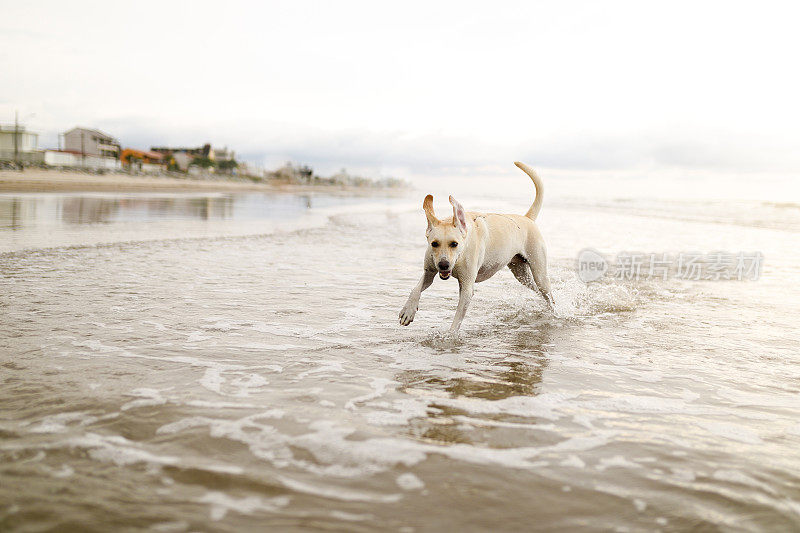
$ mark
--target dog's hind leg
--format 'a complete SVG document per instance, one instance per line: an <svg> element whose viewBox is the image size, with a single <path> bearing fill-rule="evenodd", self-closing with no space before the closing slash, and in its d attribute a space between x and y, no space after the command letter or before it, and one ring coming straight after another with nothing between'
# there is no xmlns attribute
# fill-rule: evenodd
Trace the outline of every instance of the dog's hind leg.
<svg viewBox="0 0 800 533"><path fill-rule="evenodd" d="M522 284L531 290L538 291L538 288L535 283L533 277L528 261L520 255L518 255L507 265L516 279Z"/></svg>
<svg viewBox="0 0 800 533"><path fill-rule="evenodd" d="M546 273L546 255L543 248L539 247L541 251L535 251L533 255L534 259L530 261L518 255L507 265L517 280L525 286L532 290L538 291L552 308L554 304L552 293Z"/></svg>
<svg viewBox="0 0 800 533"><path fill-rule="evenodd" d="M547 260L545 247L540 243L533 247L529 256L528 266L530 267L535 283L539 291L552 309L555 306L549 281L547 275Z"/></svg>

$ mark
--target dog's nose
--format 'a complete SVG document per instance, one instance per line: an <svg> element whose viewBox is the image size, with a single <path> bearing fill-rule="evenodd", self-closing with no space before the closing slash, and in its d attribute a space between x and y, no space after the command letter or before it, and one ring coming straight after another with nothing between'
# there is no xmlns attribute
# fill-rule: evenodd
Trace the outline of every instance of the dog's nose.
<svg viewBox="0 0 800 533"><path fill-rule="evenodd" d="M438 266L439 270L441 271L445 271L450 270L450 265L448 261L443 259L439 261Z"/></svg>

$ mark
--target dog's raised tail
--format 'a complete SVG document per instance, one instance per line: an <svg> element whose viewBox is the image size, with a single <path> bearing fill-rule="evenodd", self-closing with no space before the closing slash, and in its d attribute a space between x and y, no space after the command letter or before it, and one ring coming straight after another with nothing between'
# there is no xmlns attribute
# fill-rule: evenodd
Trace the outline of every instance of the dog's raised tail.
<svg viewBox="0 0 800 533"><path fill-rule="evenodd" d="M525 215L531 219L535 220L542 207L543 199L543 184L540 178L534 169L523 163L519 162L515 162L514 164L528 175L533 181L536 191L536 195L533 203Z"/></svg>

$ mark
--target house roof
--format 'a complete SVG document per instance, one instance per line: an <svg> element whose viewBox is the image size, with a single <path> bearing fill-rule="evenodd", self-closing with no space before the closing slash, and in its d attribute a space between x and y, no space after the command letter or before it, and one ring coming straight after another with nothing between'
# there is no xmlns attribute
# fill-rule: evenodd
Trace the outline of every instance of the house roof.
<svg viewBox="0 0 800 533"><path fill-rule="evenodd" d="M64 132L65 135L70 133L74 131L83 131L96 134L106 139L114 141L117 139L114 137L99 130L90 128L81 127L77 126Z"/></svg>
<svg viewBox="0 0 800 533"><path fill-rule="evenodd" d="M137 157L146 157L150 159L156 160L160 160L165 158L164 154L157 152L151 151L139 150L131 148L125 148L122 152L123 157L127 155L133 155Z"/></svg>

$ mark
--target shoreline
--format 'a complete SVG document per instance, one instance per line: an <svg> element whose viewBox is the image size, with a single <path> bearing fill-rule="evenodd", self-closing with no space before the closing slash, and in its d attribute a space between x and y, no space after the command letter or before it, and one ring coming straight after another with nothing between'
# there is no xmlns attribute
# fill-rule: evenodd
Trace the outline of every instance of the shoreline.
<svg viewBox="0 0 800 533"><path fill-rule="evenodd" d="M402 194L410 190L402 188L358 187L339 185L305 185L286 182L263 183L226 180L215 181L199 179L144 175L140 176L116 173L110 174L93 174L56 170L28 169L24 171L0 171L0 193L92 192L232 192L298 193L321 192L337 195L380 195L392 196Z"/></svg>

